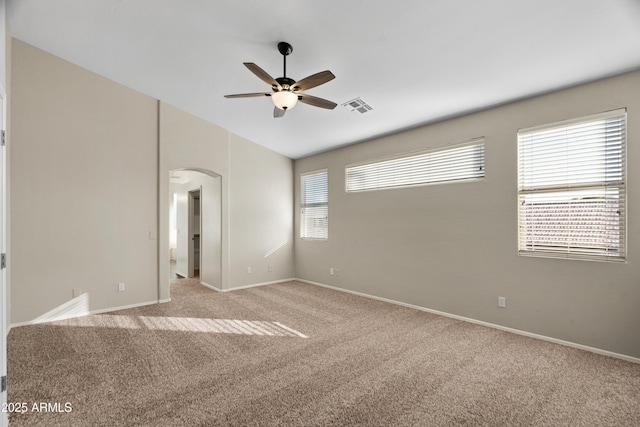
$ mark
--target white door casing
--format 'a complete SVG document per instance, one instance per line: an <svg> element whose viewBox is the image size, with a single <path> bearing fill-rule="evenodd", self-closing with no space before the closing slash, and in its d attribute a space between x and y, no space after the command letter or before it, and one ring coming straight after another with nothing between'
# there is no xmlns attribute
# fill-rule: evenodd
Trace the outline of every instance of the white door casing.
<svg viewBox="0 0 640 427"><path fill-rule="evenodd" d="M0 252L3 256L6 252L6 147L5 143L6 139L6 98L4 89L0 88L0 124L1 145L0 146ZM1 395L0 402L3 410L6 406L7 400L6 382L7 368L7 347L6 343L7 333L7 303L6 280L6 269L3 265L0 269L0 366L0 376L2 377L3 389ZM8 412L0 412L0 426L4 427L8 425Z"/></svg>
<svg viewBox="0 0 640 427"><path fill-rule="evenodd" d="M184 277L188 277L188 249L189 239L188 235L189 231L188 202L188 197L187 193L177 193L176 200L176 219L177 239L176 243L177 247L176 252L176 273Z"/></svg>

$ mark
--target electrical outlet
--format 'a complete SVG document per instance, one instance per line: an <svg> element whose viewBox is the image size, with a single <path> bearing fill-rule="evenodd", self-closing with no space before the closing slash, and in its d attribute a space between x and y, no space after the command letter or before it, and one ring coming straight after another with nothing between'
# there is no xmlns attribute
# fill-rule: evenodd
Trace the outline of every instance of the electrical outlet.
<svg viewBox="0 0 640 427"><path fill-rule="evenodd" d="M247 267L246 270L246 274L250 274L252 273L252 269L251 267Z"/></svg>
<svg viewBox="0 0 640 427"><path fill-rule="evenodd" d="M506 308L506 298L504 297L498 297L498 307L502 308Z"/></svg>
<svg viewBox="0 0 640 427"><path fill-rule="evenodd" d="M125 283L122 282L118 284L118 288L119 292L121 292L125 291Z"/></svg>
<svg viewBox="0 0 640 427"><path fill-rule="evenodd" d="M334 274L334 268L332 267L331 268L330 266L329 273L332 277Z"/></svg>

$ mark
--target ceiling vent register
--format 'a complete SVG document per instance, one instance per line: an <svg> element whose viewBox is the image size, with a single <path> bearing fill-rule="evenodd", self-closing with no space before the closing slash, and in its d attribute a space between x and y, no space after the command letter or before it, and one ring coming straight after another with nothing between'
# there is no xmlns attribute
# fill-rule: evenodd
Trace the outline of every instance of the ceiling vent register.
<svg viewBox="0 0 640 427"><path fill-rule="evenodd" d="M342 104L345 108L349 109L352 111L358 112L362 114L372 110L372 107L361 99L362 98L356 98L354 99Z"/></svg>

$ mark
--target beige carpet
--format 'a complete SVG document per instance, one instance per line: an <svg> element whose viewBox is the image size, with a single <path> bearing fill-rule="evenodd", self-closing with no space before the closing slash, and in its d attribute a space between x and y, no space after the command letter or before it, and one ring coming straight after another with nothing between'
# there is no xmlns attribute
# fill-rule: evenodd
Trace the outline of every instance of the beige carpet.
<svg viewBox="0 0 640 427"><path fill-rule="evenodd" d="M227 293L216 293L187 280L173 282L172 303L13 329L8 338L9 402L28 404L27 412L10 414L10 426L114 426L118 425L187 426L439 426L462 425L511 426L640 426L640 366L631 363L393 305L296 282L278 284ZM33 403L52 403L45 412L33 411Z"/></svg>

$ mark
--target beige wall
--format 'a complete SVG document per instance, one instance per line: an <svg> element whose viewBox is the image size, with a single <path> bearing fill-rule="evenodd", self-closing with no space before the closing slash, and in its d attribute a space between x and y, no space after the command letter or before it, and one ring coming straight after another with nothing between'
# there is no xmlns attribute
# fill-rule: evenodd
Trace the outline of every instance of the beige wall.
<svg viewBox="0 0 640 427"><path fill-rule="evenodd" d="M201 186L200 213L201 226L200 231L200 277L201 283L217 288L221 288L222 266L221 262L222 250L222 245L221 234L222 230L221 217L222 212L221 193L221 177L203 176Z"/></svg>
<svg viewBox="0 0 640 427"><path fill-rule="evenodd" d="M27 323L70 303L75 288L89 293L89 310L96 311L169 299L169 171L176 169L187 169L218 174L221 184L221 289L287 279L293 276L292 209L292 160L232 134L227 130L101 77L17 40L13 40L11 117L12 137L10 159L11 198L9 227L12 237L10 249L12 324ZM255 275L241 275L237 266L247 264L255 267ZM265 253L283 240L287 243L267 259ZM126 283L126 292L118 292L118 282ZM267 272L267 262L274 267Z"/></svg>
<svg viewBox="0 0 640 427"><path fill-rule="evenodd" d="M232 288L247 285L277 281L294 277L293 250L293 187L292 160L253 143L236 135L230 134L230 169L232 174L230 185L230 251L232 255L230 266L230 284ZM247 274L247 267L251 267L251 273Z"/></svg>
<svg viewBox="0 0 640 427"><path fill-rule="evenodd" d="M221 176L222 190L222 265L221 290L227 290L238 287L288 279L293 277L294 267L293 256L292 163L290 159L231 133L226 130L161 102L160 111L160 193L168 195L160 198L160 252L162 256L160 278L168 277L169 241L169 171L176 169L187 169L213 172ZM169 281L161 279L161 299L169 299ZM278 250L266 258L266 253L283 242L287 242ZM252 274L246 274L246 267L252 267ZM273 271L267 271L270 264Z"/></svg>
<svg viewBox="0 0 640 427"><path fill-rule="evenodd" d="M299 278L457 315L640 358L640 341L637 330L640 320L640 198L635 197L640 183L640 149L640 71L504 106L295 161L296 203L299 207L299 173L328 167L329 175L329 242L304 241L299 239L299 209L296 209L296 274ZM624 264L524 257L517 256L516 133L518 129L596 113L623 107L628 107L628 262ZM344 167L351 163L399 153L456 143L485 136L486 176L484 181L348 194L344 192ZM507 297L507 309L497 308L497 296ZM340 270L338 276L329 276L329 267ZM375 120L375 110L367 120Z"/></svg>
<svg viewBox="0 0 640 427"><path fill-rule="evenodd" d="M72 289L79 288L89 293L90 311L157 300L157 241L149 239L149 232L157 229L157 104L155 100L66 62L17 40L13 40L12 51L11 144L10 161L11 197L11 291L12 323L30 321L72 300ZM118 292L118 282L126 283L126 292Z"/></svg>
<svg viewBox="0 0 640 427"><path fill-rule="evenodd" d="M9 62L8 54L10 51L9 45L10 35L9 29L6 23L6 0L0 0L0 76L0 83L5 91L7 90L7 86Z"/></svg>
<svg viewBox="0 0 640 427"><path fill-rule="evenodd" d="M159 217L161 226L159 233L160 273L160 300L170 299L169 278L169 199L170 195L169 186L170 170L187 169L216 174L221 177L221 222L222 226L221 241L222 250L221 259L222 270L221 275L221 284L216 284L223 289L228 288L229 278L228 270L229 260L228 206L229 202L229 131L178 109L168 104L160 102L160 143L159 147L160 165L159 185L160 195Z"/></svg>

